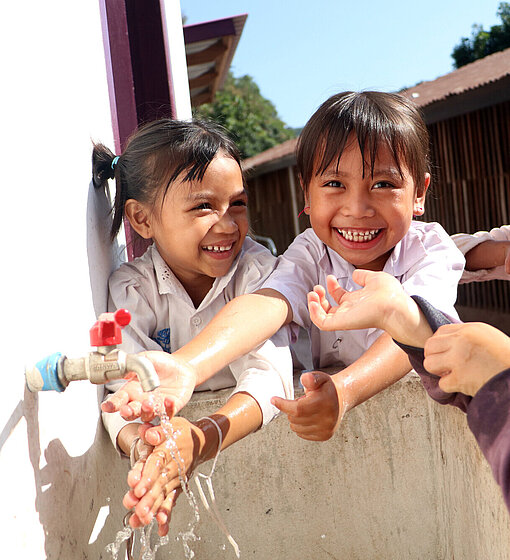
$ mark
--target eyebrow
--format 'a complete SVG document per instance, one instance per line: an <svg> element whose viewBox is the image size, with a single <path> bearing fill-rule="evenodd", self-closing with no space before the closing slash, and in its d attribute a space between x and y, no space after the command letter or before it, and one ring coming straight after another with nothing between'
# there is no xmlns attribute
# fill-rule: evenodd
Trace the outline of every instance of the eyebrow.
<svg viewBox="0 0 510 560"><path fill-rule="evenodd" d="M201 191L197 192L189 192L187 199L188 201L193 202L208 200L216 198L214 191ZM238 191L231 196L230 199L236 198L243 195L248 196L245 188Z"/></svg>
<svg viewBox="0 0 510 560"><path fill-rule="evenodd" d="M402 175L396 167L379 167L375 166L373 172L373 177L385 176L394 177L398 179L402 179ZM343 171L333 166L325 170L320 176L327 177L340 177L351 178L352 174ZM366 165L365 170L368 166L369 171L368 175L372 176L371 175L370 170L370 166ZM365 177L367 174L365 172Z"/></svg>

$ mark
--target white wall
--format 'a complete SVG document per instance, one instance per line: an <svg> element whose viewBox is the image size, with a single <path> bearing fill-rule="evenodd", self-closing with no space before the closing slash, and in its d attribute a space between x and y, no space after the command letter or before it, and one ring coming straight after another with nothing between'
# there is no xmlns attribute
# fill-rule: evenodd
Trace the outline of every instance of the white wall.
<svg viewBox="0 0 510 560"><path fill-rule="evenodd" d="M77 383L62 394L25 395L24 390L24 364L33 362L56 350L72 354L88 351L88 331L95 319L90 287L87 253L86 213L91 172L91 138L102 141L114 149L99 8L99 2L35 1L24 2L7 2L0 9L0 50L2 54L2 86L0 90L2 113L2 232L3 260L0 283L2 298L1 346L4 357L0 398L0 479L3 485L0 524L2 531L16 547L17 558L59 557L59 544L44 536L58 525L65 527L72 515L84 519L83 535L69 535L69 539L88 541L97 515L104 504L97 503L87 512L70 509L86 497L99 496L92 448L98 423L96 388L88 383Z"/></svg>

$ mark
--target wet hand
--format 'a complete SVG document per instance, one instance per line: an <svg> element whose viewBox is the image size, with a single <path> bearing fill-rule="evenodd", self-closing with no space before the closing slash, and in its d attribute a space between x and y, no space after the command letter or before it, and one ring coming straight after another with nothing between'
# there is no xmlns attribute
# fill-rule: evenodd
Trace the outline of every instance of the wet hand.
<svg viewBox="0 0 510 560"><path fill-rule="evenodd" d="M177 417L165 427L142 426L140 431L142 438L147 438L153 441L162 441L153 451L144 463L140 465L136 464L128 476L128 483L131 489L125 496L123 502L124 506L129 509L134 508L134 514L129 521L132 527L149 524L155 515L161 531L168 530L167 526L169 521L172 508L178 496L182 490L181 479L187 481L200 460L200 449L204 434L193 424L183 418ZM174 442L167 441L164 429L172 434Z"/></svg>
<svg viewBox="0 0 510 560"><path fill-rule="evenodd" d="M338 390L331 376L322 372L306 372L301 377L301 382L304 388L305 395L295 400L289 400L274 396L271 401L274 406L287 415L292 430L301 438L313 441L324 441L331 438L341 420L344 410L344 406L339 396Z"/></svg>
<svg viewBox="0 0 510 560"><path fill-rule="evenodd" d="M510 367L510 338L496 328L483 323L466 323L464 324L453 324L441 326L425 345L425 354L424 367L431 373L442 377L438 384L444 392L460 392L473 397L483 385L496 374Z"/></svg>
<svg viewBox="0 0 510 560"><path fill-rule="evenodd" d="M129 374L126 378L131 379L128 383L102 403L101 409L105 412L112 412L119 411L125 420L133 420L139 417L145 422L149 422L157 415L156 408L156 399L164 402L167 416L171 417L183 408L190 398L195 388L197 377L194 369L188 364L167 353L158 350L140 353L152 362L159 377L161 384L159 388L150 393L143 392L140 384L136 379L135 374Z"/></svg>
<svg viewBox="0 0 510 560"><path fill-rule="evenodd" d="M401 284L392 276L385 273L358 269L353 274L353 279L363 288L352 292L345 291L338 283L337 279L330 274L327 278L327 288L329 293L338 305L333 307L328 302L323 286L317 286L308 295L308 305L311 318L315 325L322 330L346 330L368 328L388 328L388 324L391 324L391 313L400 308L405 297Z"/></svg>

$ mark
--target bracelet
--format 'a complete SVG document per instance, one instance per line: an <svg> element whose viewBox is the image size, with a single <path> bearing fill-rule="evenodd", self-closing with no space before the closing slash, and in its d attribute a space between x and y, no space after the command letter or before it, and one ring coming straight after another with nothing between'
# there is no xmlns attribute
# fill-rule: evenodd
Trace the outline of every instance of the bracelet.
<svg viewBox="0 0 510 560"><path fill-rule="evenodd" d="M218 434L219 439L217 451L214 458L212 468L209 477L212 477L213 474L215 469L216 463L220 453L223 440L223 435L220 427L216 421L212 418L208 416L199 419L198 421L205 420L209 420L216 427Z"/></svg>
<svg viewBox="0 0 510 560"><path fill-rule="evenodd" d="M140 436L136 436L133 440L130 446L130 454L129 452L130 463L131 467L133 467L137 461L136 456L136 448L138 443L141 439Z"/></svg>

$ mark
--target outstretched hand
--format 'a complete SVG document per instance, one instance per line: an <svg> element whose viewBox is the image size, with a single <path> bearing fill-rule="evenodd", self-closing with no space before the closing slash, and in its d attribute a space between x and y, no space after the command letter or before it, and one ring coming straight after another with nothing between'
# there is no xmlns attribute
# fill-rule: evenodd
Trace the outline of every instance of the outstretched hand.
<svg viewBox="0 0 510 560"><path fill-rule="evenodd" d="M301 380L305 394L294 401L276 397L271 398L271 403L288 416L291 429L301 438L313 441L324 441L330 439L333 435L342 418L344 411L344 405L336 386L331 376L319 371L302 373Z"/></svg>
<svg viewBox="0 0 510 560"><path fill-rule="evenodd" d="M421 346L432 333L415 302L405 293L399 281L394 277L386 273L358 269L353 272L353 280L363 288L350 293L342 288L335 277L330 274L327 278L327 290L338 306L330 306L323 286L315 286L314 291L308 294L308 305L311 319L316 326L322 330L348 330L370 328L378 328L384 330L398 342Z"/></svg>
<svg viewBox="0 0 510 560"><path fill-rule="evenodd" d="M157 414L155 407L156 397L164 403L167 415L171 418L187 404L195 388L197 378L194 369L185 362L179 360L172 355L161 351L149 351L140 353L152 362L160 379L161 386L151 393L144 393L134 372L125 377L129 380L124 386L109 397L102 403L101 407L104 412L115 412L119 411L122 417L127 420L133 420L139 417L145 422L150 422Z"/></svg>
<svg viewBox="0 0 510 560"><path fill-rule="evenodd" d="M431 373L441 376L439 383L440 388L446 392L460 392L473 397L487 381L500 372L510 367L510 338L496 328L483 323L466 323L464 324L452 324L441 326L425 345L425 354L424 367Z"/></svg>

